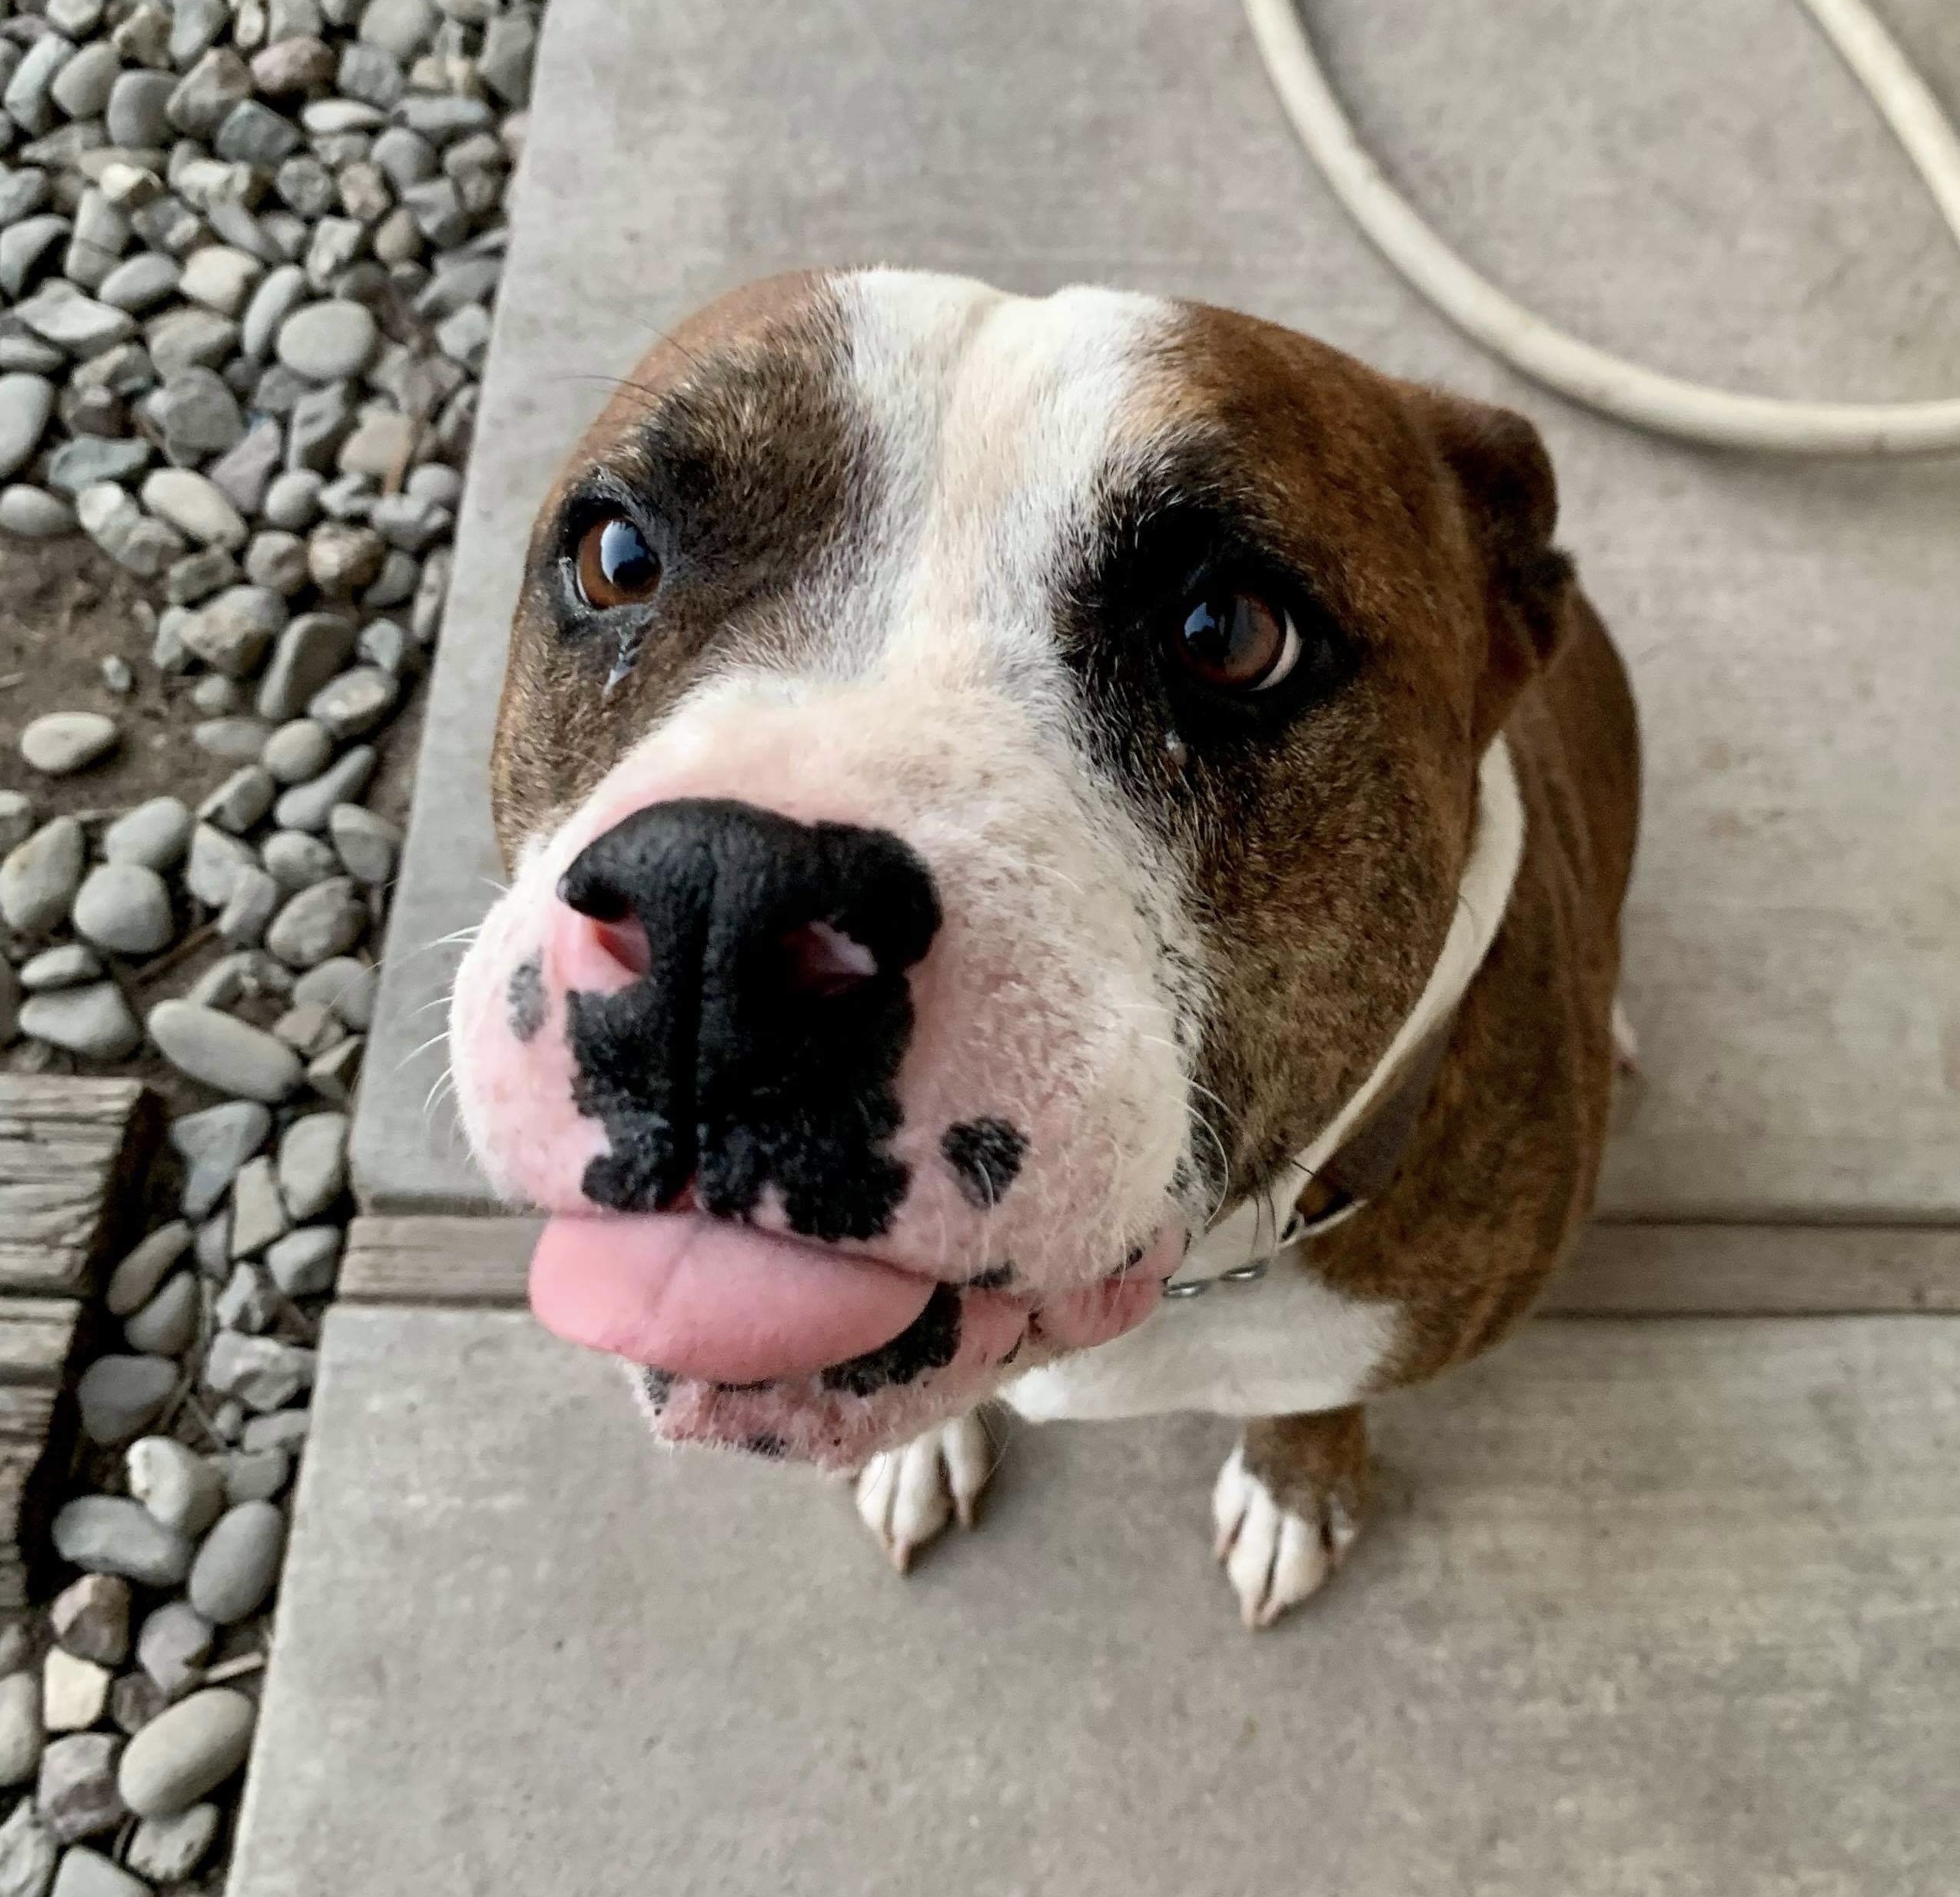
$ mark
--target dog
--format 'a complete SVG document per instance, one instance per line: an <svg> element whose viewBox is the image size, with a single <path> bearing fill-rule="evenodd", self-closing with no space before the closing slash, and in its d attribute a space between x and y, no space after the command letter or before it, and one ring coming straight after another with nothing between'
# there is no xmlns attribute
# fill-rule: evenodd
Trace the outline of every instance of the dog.
<svg viewBox="0 0 1960 1897"><path fill-rule="evenodd" d="M775 277L726 294L659 341L576 448L539 515L513 626L491 763L494 824L513 877L460 967L450 1037L463 1123L497 1191L550 1214L531 1270L533 1309L560 1334L622 1357L655 1433L854 1473L859 1509L898 1565L975 1504L993 1462L977 1409L992 1397L1036 1419L1204 1410L1244 1419L1213 1497L1218 1551L1247 1623L1264 1626L1323 1584L1356 1535L1367 1487L1364 1403L1487 1350L1523 1317L1590 1209L1613 1086L1618 917L1635 845L1639 765L1635 710L1622 664L1553 539L1556 488L1540 437L1520 417L1383 375L1302 334L1206 305L1089 287L1027 299L955 277L881 269Z"/></svg>

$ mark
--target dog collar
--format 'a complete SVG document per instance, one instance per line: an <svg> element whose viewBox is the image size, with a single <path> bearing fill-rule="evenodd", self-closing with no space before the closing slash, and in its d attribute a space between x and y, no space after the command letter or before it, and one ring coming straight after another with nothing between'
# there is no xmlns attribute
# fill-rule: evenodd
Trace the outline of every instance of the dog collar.
<svg viewBox="0 0 1960 1897"><path fill-rule="evenodd" d="M1486 959L1506 913L1523 853L1526 819L1507 743L1500 734L1480 761L1477 812L1471 852L1446 941L1417 1002L1364 1082L1315 1140L1283 1168L1273 1183L1243 1201L1195 1244L1163 1294L1173 1300L1199 1295L1215 1282L1257 1281L1281 1251L1326 1233L1353 1216L1389 1186L1420 1116L1449 1044L1462 998Z"/></svg>

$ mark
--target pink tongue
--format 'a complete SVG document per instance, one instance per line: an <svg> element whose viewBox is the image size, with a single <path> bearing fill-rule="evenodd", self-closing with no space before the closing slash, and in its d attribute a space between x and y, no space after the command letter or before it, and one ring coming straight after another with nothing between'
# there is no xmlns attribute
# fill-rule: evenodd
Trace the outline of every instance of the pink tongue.
<svg viewBox="0 0 1960 1897"><path fill-rule="evenodd" d="M929 1281L878 1264L841 1257L815 1247L691 1214L656 1214L603 1218L558 1216L549 1220L532 1259L529 1288L533 1312L546 1327L568 1341L683 1376L731 1384L806 1375L879 1347L899 1335L921 1314L934 1287Z"/></svg>

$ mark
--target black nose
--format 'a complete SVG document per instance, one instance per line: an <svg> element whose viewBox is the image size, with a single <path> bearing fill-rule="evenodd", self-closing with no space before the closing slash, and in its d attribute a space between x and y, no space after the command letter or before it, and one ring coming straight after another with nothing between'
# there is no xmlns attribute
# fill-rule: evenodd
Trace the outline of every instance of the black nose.
<svg viewBox="0 0 1960 1897"><path fill-rule="evenodd" d="M577 1105L606 1125L610 1151L588 1165L583 1189L595 1202L621 1210L671 1207L690 1188L702 1209L732 1217L752 1213L766 1187L776 1188L792 1229L823 1238L870 1238L888 1226L905 1188L906 1170L883 1149L902 1118L892 1085L913 1025L907 970L925 955L941 916L930 873L916 853L892 834L839 823L806 823L735 800L678 799L639 810L586 846L561 879L560 898L583 915L643 933L646 974L612 995L575 992L569 998L570 1046L578 1067Z"/></svg>

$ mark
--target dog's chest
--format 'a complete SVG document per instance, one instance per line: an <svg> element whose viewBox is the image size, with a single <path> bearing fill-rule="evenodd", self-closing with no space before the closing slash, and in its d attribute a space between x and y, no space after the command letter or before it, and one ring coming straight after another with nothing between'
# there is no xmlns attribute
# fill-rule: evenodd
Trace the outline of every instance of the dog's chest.
<svg viewBox="0 0 1960 1897"><path fill-rule="evenodd" d="M1213 1282L1202 1296L1167 1301L1144 1324L1109 1343L1024 1374L1002 1393L1012 1407L1033 1420L1108 1419L1187 1410L1245 1417L1310 1413L1343 1407L1365 1396L1394 1347L1400 1306L1348 1299L1301 1264L1283 1257L1264 1279L1250 1284Z"/></svg>

